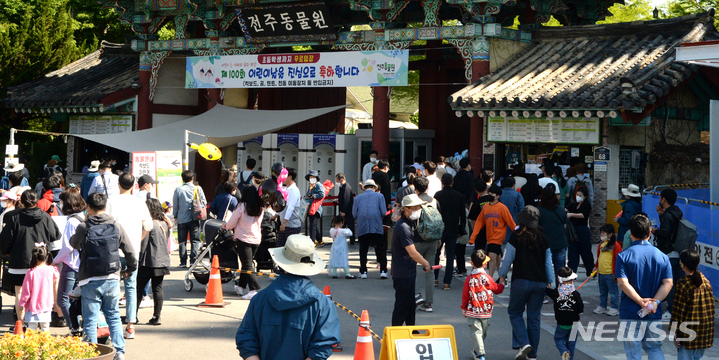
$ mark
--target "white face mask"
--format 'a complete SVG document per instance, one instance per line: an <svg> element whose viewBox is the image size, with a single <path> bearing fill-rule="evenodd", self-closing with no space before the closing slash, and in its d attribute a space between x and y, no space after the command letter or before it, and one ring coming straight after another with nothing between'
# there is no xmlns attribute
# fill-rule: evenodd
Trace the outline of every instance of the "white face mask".
<svg viewBox="0 0 719 360"><path fill-rule="evenodd" d="M581 203L584 199L584 197L580 196L576 196L576 199L577 203Z"/></svg>
<svg viewBox="0 0 719 360"><path fill-rule="evenodd" d="M339 182L336 182L335 185L336 187L340 187L343 185Z"/></svg>
<svg viewBox="0 0 719 360"><path fill-rule="evenodd" d="M309 182L311 183L309 184L315 184L317 183L317 179L313 177L314 178L310 178Z"/></svg>
<svg viewBox="0 0 719 360"><path fill-rule="evenodd" d="M439 169L441 169L445 168L445 165L437 165L438 170Z"/></svg>
<svg viewBox="0 0 719 360"><path fill-rule="evenodd" d="M412 220L418 220L420 218L421 214L421 210L418 210L411 213L409 218Z"/></svg>
<svg viewBox="0 0 719 360"><path fill-rule="evenodd" d="M600 238L602 241L606 241L608 240L608 236L604 235L601 235Z"/></svg>
<svg viewBox="0 0 719 360"><path fill-rule="evenodd" d="M376 164L377 162L377 158L371 157L370 160L371 163Z"/></svg>

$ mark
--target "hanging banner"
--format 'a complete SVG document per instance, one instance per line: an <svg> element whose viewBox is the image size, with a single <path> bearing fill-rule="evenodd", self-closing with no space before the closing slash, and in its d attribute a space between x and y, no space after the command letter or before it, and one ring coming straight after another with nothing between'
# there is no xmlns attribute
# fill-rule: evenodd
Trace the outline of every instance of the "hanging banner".
<svg viewBox="0 0 719 360"><path fill-rule="evenodd" d="M167 201L172 203L174 191L183 184L181 175L182 173L182 151L158 151L155 153L157 160L156 165L157 179L158 183L157 188L157 195L158 199L161 203Z"/></svg>
<svg viewBox="0 0 719 360"><path fill-rule="evenodd" d="M335 31L328 7L323 3L310 3L261 6L244 6L236 9L237 18L248 43L294 42L303 41L324 41L336 39Z"/></svg>
<svg viewBox="0 0 719 360"><path fill-rule="evenodd" d="M187 57L186 70L186 88L291 88L314 87L388 86L408 86L408 50L397 50L395 51L361 51L318 53L302 53Z"/></svg>

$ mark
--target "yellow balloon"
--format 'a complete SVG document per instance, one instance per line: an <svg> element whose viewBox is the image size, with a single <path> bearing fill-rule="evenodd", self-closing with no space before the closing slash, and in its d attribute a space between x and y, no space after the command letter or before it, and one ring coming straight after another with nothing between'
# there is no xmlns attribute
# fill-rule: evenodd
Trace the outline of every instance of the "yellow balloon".
<svg viewBox="0 0 719 360"><path fill-rule="evenodd" d="M216 146L210 143L205 143L198 145L193 143L189 145L192 149L196 149L202 157L208 160L215 161L220 160L222 156L220 149Z"/></svg>

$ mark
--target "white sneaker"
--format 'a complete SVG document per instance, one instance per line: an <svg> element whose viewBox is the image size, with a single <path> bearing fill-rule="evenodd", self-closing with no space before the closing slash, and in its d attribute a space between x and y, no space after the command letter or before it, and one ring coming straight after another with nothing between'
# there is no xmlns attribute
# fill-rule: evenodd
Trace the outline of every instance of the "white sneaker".
<svg viewBox="0 0 719 360"><path fill-rule="evenodd" d="M124 295L119 301L119 306L125 306L126 304L126 299Z"/></svg>
<svg viewBox="0 0 719 360"><path fill-rule="evenodd" d="M253 290L252 290L245 295L241 297L241 299L246 300L251 300L257 293L257 291Z"/></svg>
<svg viewBox="0 0 719 360"><path fill-rule="evenodd" d="M362 273L361 275L360 273L360 278L363 279L367 279L368 277L367 278L367 273Z"/></svg>
<svg viewBox="0 0 719 360"><path fill-rule="evenodd" d="M384 271L382 271L380 275L380 278L383 279L387 279L388 277L387 273Z"/></svg>
<svg viewBox="0 0 719 360"><path fill-rule="evenodd" d="M234 285L234 288L235 292L238 296L242 296L244 295L243 290L243 288L237 285Z"/></svg>
<svg viewBox="0 0 719 360"><path fill-rule="evenodd" d="M599 306L593 310L593 313L598 314L605 314L607 313L607 309Z"/></svg>
<svg viewBox="0 0 719 360"><path fill-rule="evenodd" d="M606 314L606 315L611 316L615 316L619 315L619 313L618 309L610 308L609 308Z"/></svg>
<svg viewBox="0 0 719 360"><path fill-rule="evenodd" d="M523 360L527 359L527 355L533 350L532 346L528 344L526 344L520 348L515 356L515 360Z"/></svg>
<svg viewBox="0 0 719 360"><path fill-rule="evenodd" d="M566 351L562 353L562 360L570 360L571 358L571 353L568 351Z"/></svg>
<svg viewBox="0 0 719 360"><path fill-rule="evenodd" d="M145 296L141 301L139 308L150 308L154 307L154 304L153 299L148 296Z"/></svg>
<svg viewBox="0 0 719 360"><path fill-rule="evenodd" d="M671 321L671 313L667 311L662 314L662 321Z"/></svg>

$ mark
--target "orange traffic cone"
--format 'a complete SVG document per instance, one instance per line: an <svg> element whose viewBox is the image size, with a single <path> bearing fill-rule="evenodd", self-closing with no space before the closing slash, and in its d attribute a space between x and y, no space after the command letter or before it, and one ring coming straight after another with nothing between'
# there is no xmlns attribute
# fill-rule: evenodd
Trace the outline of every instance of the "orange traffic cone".
<svg viewBox="0 0 719 360"><path fill-rule="evenodd" d="M354 360L373 360L375 359L371 334L369 332L365 327L369 328L370 325L369 320L368 311L363 309L361 316L360 326L359 328L357 340L354 357Z"/></svg>
<svg viewBox="0 0 719 360"><path fill-rule="evenodd" d="M330 288L329 286L325 286L323 292L323 294L329 298L331 300L332 300L332 296L331 293Z"/></svg>
<svg viewBox="0 0 719 360"><path fill-rule="evenodd" d="M13 334L16 335L23 334L23 323L21 320L17 320L15 324Z"/></svg>
<svg viewBox="0 0 719 360"><path fill-rule="evenodd" d="M222 286L221 281L221 277L219 267L219 261L217 255L213 256L213 257L209 280L207 293L205 302L198 304L198 307L213 307L224 308L227 304L223 299Z"/></svg>
<svg viewBox="0 0 719 360"><path fill-rule="evenodd" d="M341 344L342 343L332 344L332 351L335 352L339 352L343 351L343 348ZM323 292L323 294L329 298L331 300L332 300L332 296L331 294L330 287L329 286L325 286Z"/></svg>

